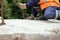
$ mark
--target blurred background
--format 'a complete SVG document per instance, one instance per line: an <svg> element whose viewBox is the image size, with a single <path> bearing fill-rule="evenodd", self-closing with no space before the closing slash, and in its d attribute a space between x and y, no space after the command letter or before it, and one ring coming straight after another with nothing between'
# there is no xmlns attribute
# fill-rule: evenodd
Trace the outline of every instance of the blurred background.
<svg viewBox="0 0 60 40"><path fill-rule="evenodd" d="M25 9L27 10L21 10L13 1L13 0L4 0L4 15L5 19L22 19L30 15L30 14L29 10ZM29 0L15 0L17 2L25 3ZM1 12L1 8L0 6L0 10Z"/></svg>
<svg viewBox="0 0 60 40"><path fill-rule="evenodd" d="M14 0L3 0L4 4L4 15L5 19L24 19L29 16L30 16L31 12L30 14L30 10L26 9L25 10L21 10L13 1ZM15 0L17 4L17 2L25 3L29 1L30 0ZM37 14L37 17L41 15L39 14ZM0 6L0 10L1 12L1 8Z"/></svg>

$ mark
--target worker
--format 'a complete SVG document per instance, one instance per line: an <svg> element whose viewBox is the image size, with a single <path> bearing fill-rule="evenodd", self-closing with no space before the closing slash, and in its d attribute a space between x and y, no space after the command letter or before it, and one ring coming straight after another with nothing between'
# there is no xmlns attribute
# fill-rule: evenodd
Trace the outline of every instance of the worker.
<svg viewBox="0 0 60 40"><path fill-rule="evenodd" d="M22 4L23 3L18 3L19 7L22 9L28 9L32 10L33 15L36 16L36 12L34 7L37 6L39 6L41 8L42 12L42 16L39 18L43 20L44 18L44 20L51 19L55 19L57 14L56 15L56 10L60 9L60 7L59 0L30 0L26 3ZM59 14L59 16L60 16L60 15Z"/></svg>

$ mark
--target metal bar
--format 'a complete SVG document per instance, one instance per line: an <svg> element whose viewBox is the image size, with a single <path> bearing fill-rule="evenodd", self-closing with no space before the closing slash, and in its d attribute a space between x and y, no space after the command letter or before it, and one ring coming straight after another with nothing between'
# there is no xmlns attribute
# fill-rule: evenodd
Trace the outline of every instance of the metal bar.
<svg viewBox="0 0 60 40"><path fill-rule="evenodd" d="M4 7L3 0L0 0L1 10L1 17L2 23L0 23L0 25L4 25L5 24L4 21L4 13L3 15L4 11Z"/></svg>
<svg viewBox="0 0 60 40"><path fill-rule="evenodd" d="M22 12L23 20L25 17L25 15L22 9L21 8ZM14 3L19 7L16 1L17 0L13 0Z"/></svg>

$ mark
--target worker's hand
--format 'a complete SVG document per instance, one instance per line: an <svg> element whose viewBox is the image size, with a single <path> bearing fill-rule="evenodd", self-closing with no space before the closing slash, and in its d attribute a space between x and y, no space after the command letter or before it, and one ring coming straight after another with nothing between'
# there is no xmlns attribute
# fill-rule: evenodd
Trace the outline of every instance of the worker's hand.
<svg viewBox="0 0 60 40"><path fill-rule="evenodd" d="M26 4L24 3L25 4L21 3L17 3L17 6L22 9L26 9Z"/></svg>

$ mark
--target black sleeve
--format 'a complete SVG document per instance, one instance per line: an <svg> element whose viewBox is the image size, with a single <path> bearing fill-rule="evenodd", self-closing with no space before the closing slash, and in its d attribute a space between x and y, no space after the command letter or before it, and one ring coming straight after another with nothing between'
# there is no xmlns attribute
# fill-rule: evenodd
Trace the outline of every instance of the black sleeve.
<svg viewBox="0 0 60 40"><path fill-rule="evenodd" d="M26 3L26 7L29 9L33 7L34 6L36 6L39 1L40 0L30 0Z"/></svg>

